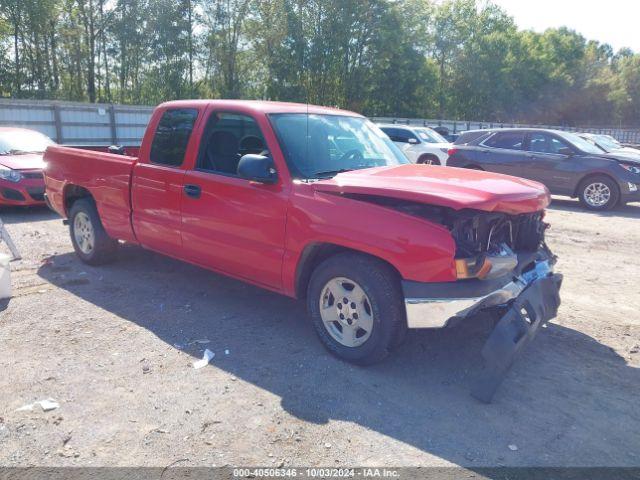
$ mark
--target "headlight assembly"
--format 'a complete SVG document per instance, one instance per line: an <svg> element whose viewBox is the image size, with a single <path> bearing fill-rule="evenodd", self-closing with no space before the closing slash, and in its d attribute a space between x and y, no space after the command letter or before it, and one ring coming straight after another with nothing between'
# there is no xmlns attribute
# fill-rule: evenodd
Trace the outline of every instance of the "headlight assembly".
<svg viewBox="0 0 640 480"><path fill-rule="evenodd" d="M23 178L21 173L15 170L0 165L0 179L1 179L16 183L20 181Z"/></svg>
<svg viewBox="0 0 640 480"><path fill-rule="evenodd" d="M622 163L619 165L628 171L635 174L639 174L640 176L640 166L638 166L627 164L622 164Z"/></svg>

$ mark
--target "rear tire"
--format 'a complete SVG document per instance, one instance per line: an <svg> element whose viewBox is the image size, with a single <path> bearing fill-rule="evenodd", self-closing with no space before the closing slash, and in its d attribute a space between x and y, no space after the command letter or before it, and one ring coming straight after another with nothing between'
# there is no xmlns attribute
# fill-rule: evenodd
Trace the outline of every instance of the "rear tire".
<svg viewBox="0 0 640 480"><path fill-rule="evenodd" d="M314 270L307 291L307 305L316 332L326 349L334 355L346 361L360 365L369 365L380 361L386 357L391 349L402 341L406 332L406 318L403 298L397 273L382 261L356 253L341 253L327 259Z"/></svg>
<svg viewBox="0 0 640 480"><path fill-rule="evenodd" d="M96 266L108 263L114 261L117 253L118 242L107 235L101 222L95 203L90 198L83 198L74 202L70 211L69 220L70 235L74 249L79 258L85 263Z"/></svg>
<svg viewBox="0 0 640 480"><path fill-rule="evenodd" d="M420 164L433 165L442 165L437 157L437 156L430 154L422 154L418 159L416 163Z"/></svg>
<svg viewBox="0 0 640 480"><path fill-rule="evenodd" d="M596 175L585 179L581 183L578 189L578 193L579 199L584 208L594 211L604 211L613 209L619 203L620 197L620 191L616 181L605 175Z"/></svg>

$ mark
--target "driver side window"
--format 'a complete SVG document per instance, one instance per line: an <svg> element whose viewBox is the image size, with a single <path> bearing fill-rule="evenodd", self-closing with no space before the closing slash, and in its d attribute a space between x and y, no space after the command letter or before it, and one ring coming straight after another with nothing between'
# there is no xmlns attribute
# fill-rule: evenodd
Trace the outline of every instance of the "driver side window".
<svg viewBox="0 0 640 480"><path fill-rule="evenodd" d="M237 176L237 170L240 159L243 155L250 154L268 155L269 153L262 133L254 118L245 115L221 112L213 112L209 118L203 135L198 158L197 169L231 176Z"/></svg>
<svg viewBox="0 0 640 480"><path fill-rule="evenodd" d="M569 146L565 143L553 136L545 133L531 133L530 140L529 151L537 153L557 154L561 152L559 151L564 148L569 148Z"/></svg>

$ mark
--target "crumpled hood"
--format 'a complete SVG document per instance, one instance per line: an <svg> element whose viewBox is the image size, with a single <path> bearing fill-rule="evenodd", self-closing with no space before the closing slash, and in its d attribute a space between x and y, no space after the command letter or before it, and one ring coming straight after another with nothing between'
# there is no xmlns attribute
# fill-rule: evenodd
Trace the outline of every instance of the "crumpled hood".
<svg viewBox="0 0 640 480"><path fill-rule="evenodd" d="M545 208L550 202L549 193L545 186L537 182L511 176L461 168L415 165L403 165L392 167L381 167L358 170L339 174L331 179L323 180L313 183L316 191L340 194L357 194L387 197L452 208L457 210L466 208L515 214L535 212Z"/></svg>
<svg viewBox="0 0 640 480"><path fill-rule="evenodd" d="M8 168L16 170L27 170L44 169L46 164L43 160L43 154L24 154L20 155L0 155L0 164Z"/></svg>

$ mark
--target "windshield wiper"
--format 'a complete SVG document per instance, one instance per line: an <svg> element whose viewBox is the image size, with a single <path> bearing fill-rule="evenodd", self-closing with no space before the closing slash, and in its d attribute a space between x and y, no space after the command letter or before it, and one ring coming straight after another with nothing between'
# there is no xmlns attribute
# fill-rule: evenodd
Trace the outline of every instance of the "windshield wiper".
<svg viewBox="0 0 640 480"><path fill-rule="evenodd" d="M383 158L377 159L374 158L370 159L366 159L373 162L365 164L360 164L351 168L344 168L340 169L317 172L314 173L313 176L326 176L330 177L334 176L338 174L352 171L378 167L384 166L386 165L378 165L375 161L380 161L384 162L386 160Z"/></svg>
<svg viewBox="0 0 640 480"><path fill-rule="evenodd" d="M11 150L0 152L0 155L19 155L33 153L35 152L30 152L22 150L16 149L11 149Z"/></svg>
<svg viewBox="0 0 640 480"><path fill-rule="evenodd" d="M312 175L315 176L326 176L331 177L336 175L340 173L343 173L348 172L354 170L353 168L343 168L341 169L332 170L316 172Z"/></svg>

